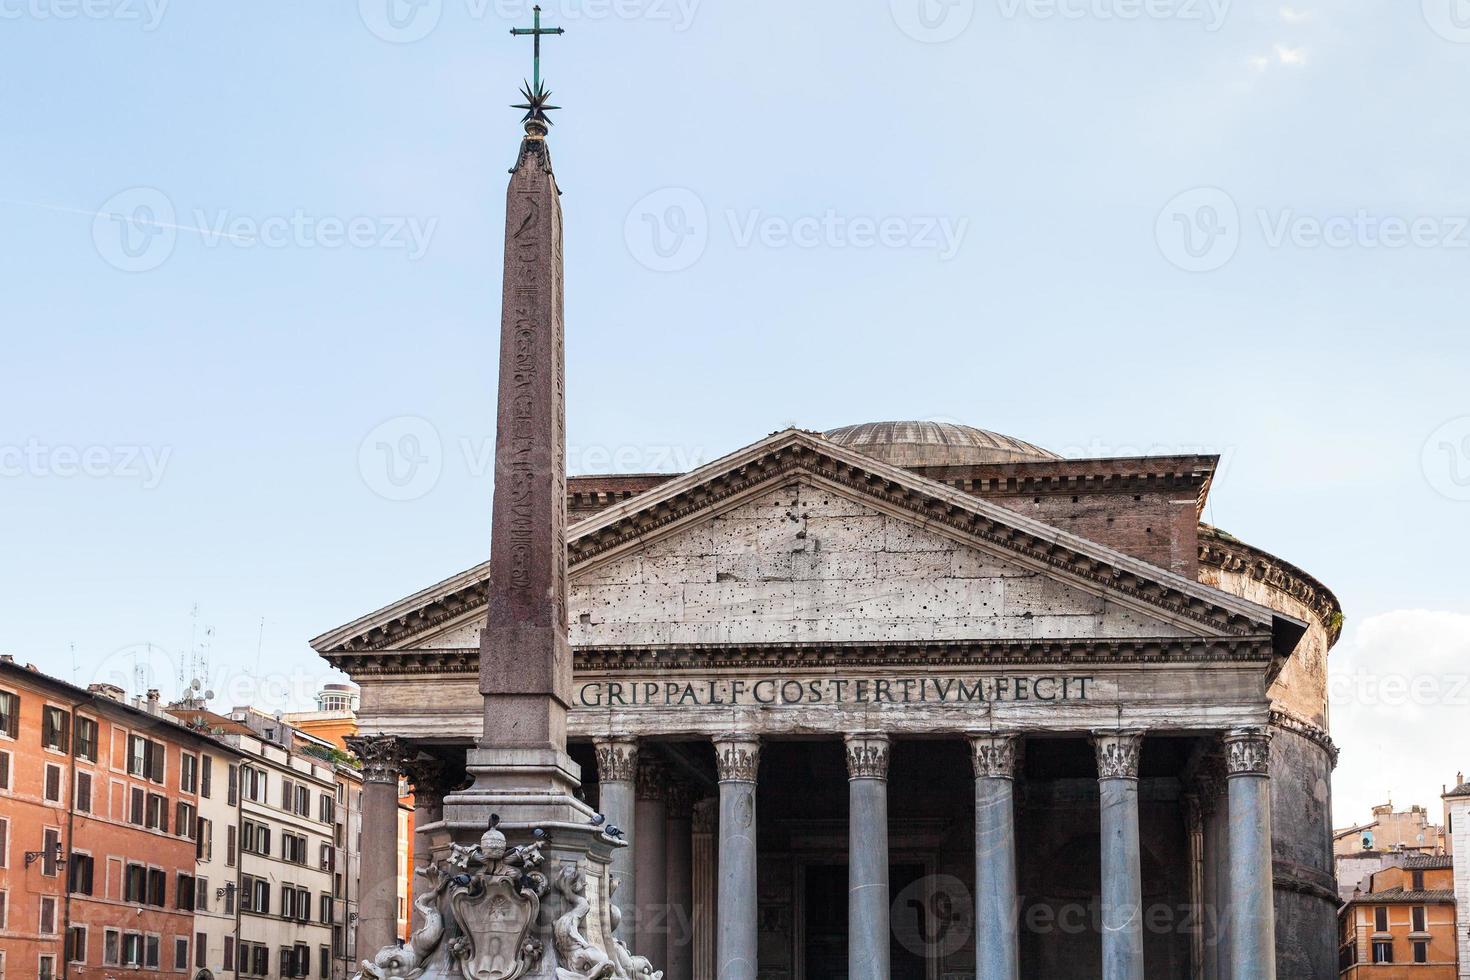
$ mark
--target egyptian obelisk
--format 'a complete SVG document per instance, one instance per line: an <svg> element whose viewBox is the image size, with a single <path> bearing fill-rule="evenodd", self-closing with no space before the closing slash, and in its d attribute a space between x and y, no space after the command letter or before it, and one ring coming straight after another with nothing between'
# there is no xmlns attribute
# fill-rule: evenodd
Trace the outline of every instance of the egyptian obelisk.
<svg viewBox="0 0 1470 980"><path fill-rule="evenodd" d="M565 822L584 824L593 812L573 796L580 784L579 768L566 753L566 723L573 669L566 622L566 511L562 212L547 140L549 99L539 80L526 88L525 132L507 194L494 491L487 622L481 638L480 691L484 700L484 725L477 749L470 752L467 769L476 781L470 790L452 798L458 816L471 823L496 811L509 829Z"/></svg>

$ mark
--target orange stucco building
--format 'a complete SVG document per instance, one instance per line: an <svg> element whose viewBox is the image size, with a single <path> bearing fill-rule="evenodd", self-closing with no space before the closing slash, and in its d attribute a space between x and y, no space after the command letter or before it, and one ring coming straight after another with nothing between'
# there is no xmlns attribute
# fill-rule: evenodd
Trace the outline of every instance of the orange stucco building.
<svg viewBox="0 0 1470 980"><path fill-rule="evenodd" d="M1457 980L1456 917L1453 870L1449 856L1410 856L1399 865L1372 874L1367 891L1358 891L1340 911L1340 977L1344 980Z"/></svg>
<svg viewBox="0 0 1470 980"><path fill-rule="evenodd" d="M112 688L83 689L0 659L0 976L44 979L99 976L121 971L138 980L160 980L192 974L196 958L194 921L197 818L200 794L209 791L210 774L200 766L201 737L122 702L122 691Z"/></svg>

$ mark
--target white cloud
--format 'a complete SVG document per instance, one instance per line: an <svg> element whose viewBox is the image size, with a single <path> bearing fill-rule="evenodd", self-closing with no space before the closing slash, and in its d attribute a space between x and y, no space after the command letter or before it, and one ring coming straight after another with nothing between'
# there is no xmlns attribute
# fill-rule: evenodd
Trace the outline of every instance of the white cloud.
<svg viewBox="0 0 1470 980"><path fill-rule="evenodd" d="M1280 17L1286 23L1295 25L1305 23L1313 18L1311 12L1287 6L1280 7Z"/></svg>
<svg viewBox="0 0 1470 980"><path fill-rule="evenodd" d="M1339 828L1366 819L1372 805L1392 800L1398 808L1420 803L1439 821L1441 785L1453 782L1456 772L1470 769L1470 745L1463 736L1470 717L1470 615L1402 609L1366 620L1343 640L1329 660L1332 734L1343 754L1334 778L1334 822Z"/></svg>
<svg viewBox="0 0 1470 980"><path fill-rule="evenodd" d="M1259 72L1264 72L1270 67L1271 59L1264 56L1253 56L1250 60L1250 64L1253 69Z"/></svg>
<svg viewBox="0 0 1470 980"><path fill-rule="evenodd" d="M1300 66L1306 64L1306 53L1304 48L1292 48L1278 43L1275 47L1275 52L1278 62L1283 65Z"/></svg>

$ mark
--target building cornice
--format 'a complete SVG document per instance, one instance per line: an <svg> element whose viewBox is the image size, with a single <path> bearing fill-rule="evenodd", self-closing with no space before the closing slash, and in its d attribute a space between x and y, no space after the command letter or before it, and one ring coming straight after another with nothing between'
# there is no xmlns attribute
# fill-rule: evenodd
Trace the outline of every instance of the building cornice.
<svg viewBox="0 0 1470 980"><path fill-rule="evenodd" d="M1247 576L1276 590L1308 607L1327 633L1330 648L1340 637L1344 620L1342 607L1335 594L1317 579L1298 567L1263 550L1239 540L1211 525L1201 524L1199 528L1199 564Z"/></svg>
<svg viewBox="0 0 1470 980"><path fill-rule="evenodd" d="M1116 665L1199 663L1270 663L1273 658L1272 639L1267 633L1250 637L1205 639L1182 637L1123 639L1046 639L899 641L835 644L802 643L643 645L583 647L574 649L575 669L580 674L638 671L721 670L797 670L891 668ZM443 674L476 675L480 651L463 648L448 650L366 651L338 656L338 666L356 676Z"/></svg>

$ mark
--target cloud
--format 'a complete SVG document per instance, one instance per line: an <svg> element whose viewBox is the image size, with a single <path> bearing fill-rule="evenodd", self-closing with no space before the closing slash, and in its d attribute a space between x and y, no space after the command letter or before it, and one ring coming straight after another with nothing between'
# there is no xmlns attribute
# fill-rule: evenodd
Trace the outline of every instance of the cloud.
<svg viewBox="0 0 1470 980"><path fill-rule="evenodd" d="M1304 48L1292 48L1278 43L1275 47L1275 52L1278 62L1283 65L1300 66L1306 64L1306 53Z"/></svg>
<svg viewBox="0 0 1470 980"><path fill-rule="evenodd" d="M1306 23L1313 17L1310 11L1301 10L1288 6L1284 6L1280 8L1280 17L1285 23L1294 25Z"/></svg>
<svg viewBox="0 0 1470 980"><path fill-rule="evenodd" d="M1470 770L1470 750L1462 734L1470 713L1470 615L1401 609L1366 620L1341 643L1329 660L1332 735L1343 753L1334 778L1335 824L1340 827L1367 819L1371 806L1392 800L1398 808L1424 804L1432 815L1439 815L1441 786L1454 780L1456 771Z"/></svg>

